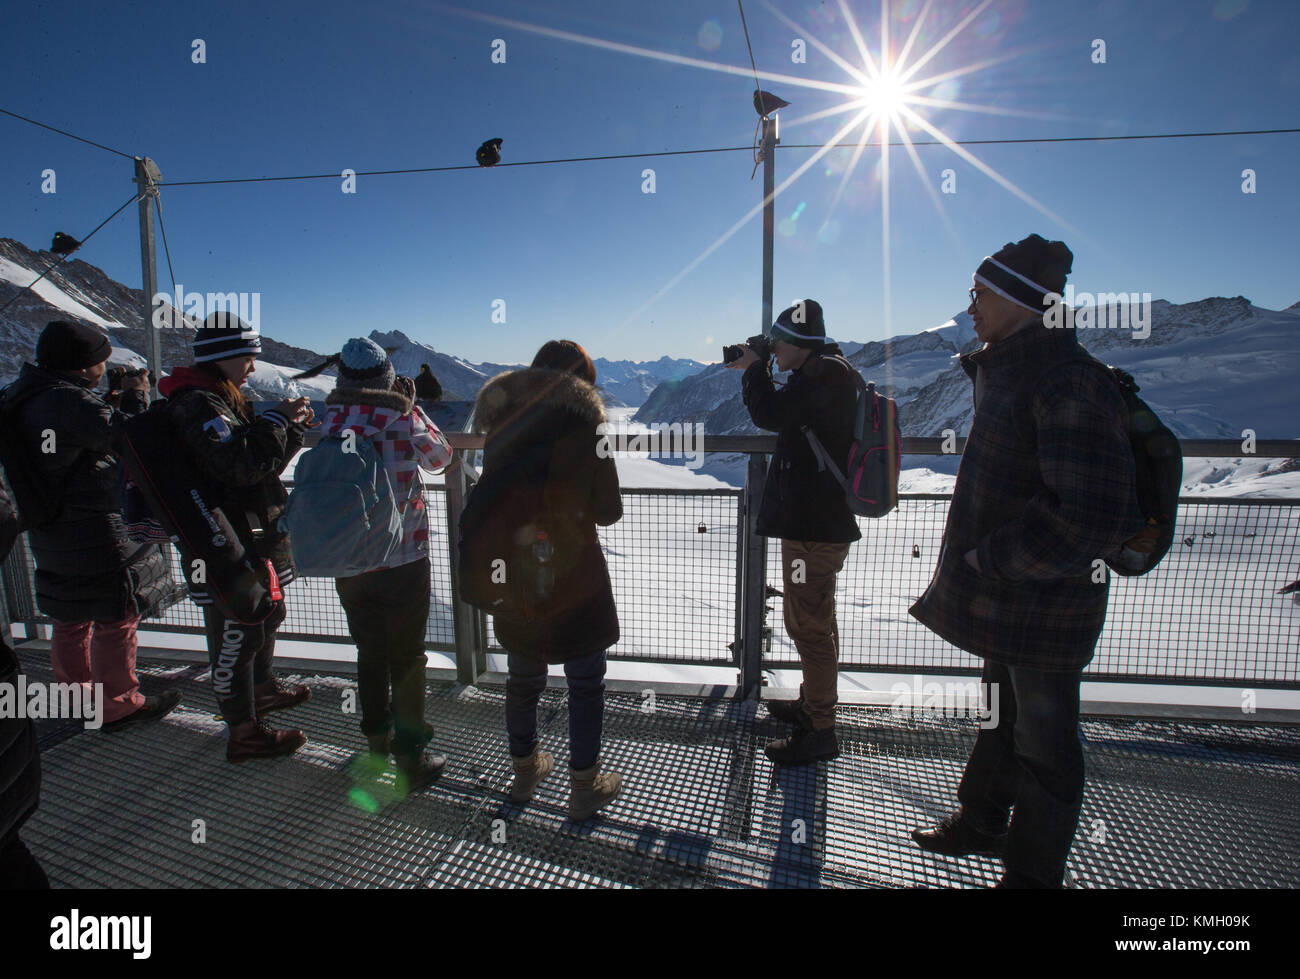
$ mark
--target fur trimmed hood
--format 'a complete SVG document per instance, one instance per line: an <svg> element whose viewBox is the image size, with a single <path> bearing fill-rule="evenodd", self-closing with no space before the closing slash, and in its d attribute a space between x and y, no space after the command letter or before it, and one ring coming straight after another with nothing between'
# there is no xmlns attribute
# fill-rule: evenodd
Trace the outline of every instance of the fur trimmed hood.
<svg viewBox="0 0 1300 979"><path fill-rule="evenodd" d="M407 415L412 411L413 401L400 392L389 390L380 390L346 387L336 388L325 399L326 405L367 405L391 409L402 415Z"/></svg>
<svg viewBox="0 0 1300 979"><path fill-rule="evenodd" d="M481 390L475 402L475 428L489 435L506 425L545 412L563 412L578 418L594 427L606 421L604 406L596 387L571 373L535 368L527 368L501 374L491 380Z"/></svg>

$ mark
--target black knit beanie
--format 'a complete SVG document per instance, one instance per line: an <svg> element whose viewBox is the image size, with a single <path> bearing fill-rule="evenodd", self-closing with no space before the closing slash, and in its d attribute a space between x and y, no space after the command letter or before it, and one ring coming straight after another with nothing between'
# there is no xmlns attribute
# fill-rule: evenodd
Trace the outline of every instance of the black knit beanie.
<svg viewBox="0 0 1300 979"><path fill-rule="evenodd" d="M799 347L816 348L830 342L826 336L822 307L816 300L806 299L782 312L772 326L769 337L774 341L782 341Z"/></svg>
<svg viewBox="0 0 1300 979"><path fill-rule="evenodd" d="M74 371L94 366L109 359L112 351L111 343L106 335L90 326L64 321L50 321L39 336L35 351L37 365L45 369Z"/></svg>
<svg viewBox="0 0 1300 979"><path fill-rule="evenodd" d="M259 356L261 352L260 334L237 315L226 311L218 311L210 314L198 329L192 345L196 364L246 356Z"/></svg>
<svg viewBox="0 0 1300 979"><path fill-rule="evenodd" d="M1032 312L1041 313L1046 309L1044 298L1050 293L1061 294L1064 289L1067 276L1072 269L1073 254L1063 241L1047 241L1035 233L1017 242L1007 244L992 256L985 258L975 273L974 278L1002 297Z"/></svg>

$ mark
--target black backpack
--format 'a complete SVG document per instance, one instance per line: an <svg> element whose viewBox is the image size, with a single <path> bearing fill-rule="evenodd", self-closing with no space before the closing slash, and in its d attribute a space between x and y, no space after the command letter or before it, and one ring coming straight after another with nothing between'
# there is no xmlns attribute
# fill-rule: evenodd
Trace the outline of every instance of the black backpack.
<svg viewBox="0 0 1300 979"><path fill-rule="evenodd" d="M566 587L581 552L581 539L571 521L558 518L546 506L545 489L520 478L507 466L486 471L469 494L458 527L459 590L461 600L485 612L540 623L560 618L575 610L576 590Z"/></svg>
<svg viewBox="0 0 1300 979"><path fill-rule="evenodd" d="M1085 353L1051 364L1053 368L1075 363L1091 364L1104 371L1119 389L1126 408L1126 431L1135 461L1137 504L1146 524L1139 533L1125 543L1117 553L1105 558L1108 567L1116 574L1127 577L1140 576L1152 571L1167 553L1175 538L1178 504L1182 483L1182 454L1179 440L1137 393L1141 389L1129 373L1120 368L1105 364ZM1038 370L1022 387L1017 399L1023 413L1028 414L1030 396L1044 373Z"/></svg>
<svg viewBox="0 0 1300 979"><path fill-rule="evenodd" d="M21 405L45 389L33 387L18 399L12 396L10 387L0 389L0 459L18 512L20 532L53 524L62 513L66 500L67 487L73 483L80 470L94 464L98 458L95 453L82 451L57 486L42 481L18 420Z"/></svg>
<svg viewBox="0 0 1300 979"><path fill-rule="evenodd" d="M835 357L847 369L856 389L855 425L846 466L843 471L808 425L801 427L819 463L819 470L828 469L844 490L850 510L856 515L877 518L885 516L897 506L899 477L901 470L901 437L896 401L877 394L874 383L865 381L845 358Z"/></svg>

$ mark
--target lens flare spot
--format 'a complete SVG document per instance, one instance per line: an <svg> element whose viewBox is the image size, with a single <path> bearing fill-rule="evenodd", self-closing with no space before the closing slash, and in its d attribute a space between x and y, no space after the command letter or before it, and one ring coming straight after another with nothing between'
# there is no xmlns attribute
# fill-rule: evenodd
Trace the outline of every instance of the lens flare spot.
<svg viewBox="0 0 1300 979"><path fill-rule="evenodd" d="M823 244L831 245L837 242L841 233L841 227L838 221L832 220L827 220L821 227L818 232L818 239Z"/></svg>
<svg viewBox="0 0 1300 979"><path fill-rule="evenodd" d="M702 24L697 35L697 43L700 48L706 51L715 51L720 48L723 38L723 29L717 19L710 19Z"/></svg>
<svg viewBox="0 0 1300 979"><path fill-rule="evenodd" d="M1216 0L1213 10L1213 16L1215 20L1226 21L1231 20L1243 13L1249 7L1249 0Z"/></svg>
<svg viewBox="0 0 1300 979"><path fill-rule="evenodd" d="M933 99L952 101L957 100L960 95L962 87L962 83L960 79L953 78L945 80L936 86L929 94Z"/></svg>
<svg viewBox="0 0 1300 979"><path fill-rule="evenodd" d="M980 37L986 39L992 36L998 31L1001 25L1001 17L998 11L992 10L976 24L973 29L975 34Z"/></svg>

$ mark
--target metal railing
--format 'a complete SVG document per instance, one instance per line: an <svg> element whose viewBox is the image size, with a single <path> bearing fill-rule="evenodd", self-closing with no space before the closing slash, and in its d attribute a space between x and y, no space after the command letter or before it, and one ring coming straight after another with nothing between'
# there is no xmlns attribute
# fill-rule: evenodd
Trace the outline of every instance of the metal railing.
<svg viewBox="0 0 1300 979"><path fill-rule="evenodd" d="M1300 689L1300 606L1274 593L1300 571L1300 499L1183 499L1179 515L1179 541L1157 570L1140 578L1112 578L1108 619L1087 679ZM611 659L646 663L736 667L742 694L755 692L765 669L798 666L797 653L781 627L779 599L766 598L767 586L781 587L780 549L752 532L772 437L706 437L704 450L748 455L744 489L624 489L624 519L600 532L620 616L622 638L609 652ZM975 675L981 662L930 633L906 613L934 572L950 497L936 494L904 494L896 511L879 520L860 519L864 539L853 546L839 579L837 601L842 670ZM486 671L487 653L498 651L489 618L457 600L455 529L474 471L466 466L427 492L433 589L425 648L454 655L461 682L474 683ZM346 620L331 580L303 578L290 585L282 638L351 645ZM32 628L50 621L35 607L32 560L24 537L2 567L8 617ZM189 602L179 600L146 626L163 632L202 633L202 614ZM1185 456L1242 456L1237 442L1186 441ZM1278 440L1258 443L1259 456L1300 458L1300 442ZM940 455L939 439L905 439L904 454ZM457 450L479 449L481 436L451 435ZM173 552L173 575L180 585L180 568Z"/></svg>

